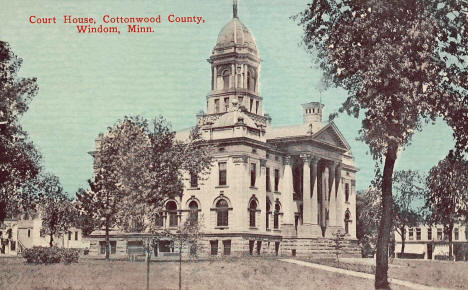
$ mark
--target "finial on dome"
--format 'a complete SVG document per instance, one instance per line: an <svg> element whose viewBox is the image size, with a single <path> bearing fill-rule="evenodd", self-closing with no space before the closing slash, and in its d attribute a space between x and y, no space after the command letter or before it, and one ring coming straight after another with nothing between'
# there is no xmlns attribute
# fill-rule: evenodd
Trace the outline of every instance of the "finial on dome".
<svg viewBox="0 0 468 290"><path fill-rule="evenodd" d="M237 6L238 2L237 0L233 0L233 18L238 18L237 11Z"/></svg>

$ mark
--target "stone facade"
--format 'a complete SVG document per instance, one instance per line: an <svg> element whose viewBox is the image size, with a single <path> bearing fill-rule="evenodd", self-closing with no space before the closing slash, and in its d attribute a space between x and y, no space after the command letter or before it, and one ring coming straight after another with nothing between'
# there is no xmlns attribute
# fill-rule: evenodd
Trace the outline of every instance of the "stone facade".
<svg viewBox="0 0 468 290"><path fill-rule="evenodd" d="M206 112L197 115L197 124L204 139L208 140L215 147L213 168L207 176L191 176L188 172L185 177L185 189L181 197L166 201L164 214L161 224L162 228L176 229L190 214L197 214L203 222L203 252L218 255L225 253L236 255L260 253L270 255L331 254L330 240L338 230L344 232L349 254L356 254L356 192L355 176L357 169L354 165L350 147L334 123L322 123L323 103L313 102L302 104L304 123L296 126L272 127L270 117L263 112L263 98L259 92L260 59L254 37L236 15L222 28L208 61L211 66L211 90L206 98ZM91 242L91 254L98 252L98 240L102 241L102 234L92 233L96 241ZM130 237L116 232L112 238L123 243ZM176 139L185 140L189 137L189 130L177 132Z"/></svg>

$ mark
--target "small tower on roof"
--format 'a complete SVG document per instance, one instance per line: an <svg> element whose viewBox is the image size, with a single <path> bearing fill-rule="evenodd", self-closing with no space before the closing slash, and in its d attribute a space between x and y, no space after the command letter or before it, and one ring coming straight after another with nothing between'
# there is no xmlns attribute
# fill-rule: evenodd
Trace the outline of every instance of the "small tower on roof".
<svg viewBox="0 0 468 290"><path fill-rule="evenodd" d="M303 116L304 124L308 125L316 123L321 123L322 121L322 114L324 105L319 102L311 102L303 104L302 103L303 111Z"/></svg>

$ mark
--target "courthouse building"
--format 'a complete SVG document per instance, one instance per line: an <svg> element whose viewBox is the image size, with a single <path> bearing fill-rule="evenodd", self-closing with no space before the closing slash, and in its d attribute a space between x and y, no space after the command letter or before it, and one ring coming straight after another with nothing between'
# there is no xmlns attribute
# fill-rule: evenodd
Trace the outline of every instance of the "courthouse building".
<svg viewBox="0 0 468 290"><path fill-rule="evenodd" d="M316 102L302 104L303 123L294 126L271 127L271 119L263 110L263 98L259 93L260 59L254 36L239 19L235 5L233 17L221 30L208 61L211 68L211 91L206 97L206 112L197 115L197 122L203 138L210 141L215 147L213 166L209 175L204 178L187 175L183 196L165 201L165 212L160 227L176 229L190 214L203 218L202 248L206 255L219 255L266 254L273 255L330 254L333 250L333 234L339 230L345 234L345 250L348 254L359 255L356 239L356 171L349 145L333 122L327 123L322 120L323 104ZM111 234L111 255L126 255L132 246L140 244L138 234L115 232ZM91 235L91 254L104 254L104 233L98 230ZM155 255L171 255L178 249L169 241L161 241ZM176 139L183 140L189 137L189 130L177 133Z"/></svg>

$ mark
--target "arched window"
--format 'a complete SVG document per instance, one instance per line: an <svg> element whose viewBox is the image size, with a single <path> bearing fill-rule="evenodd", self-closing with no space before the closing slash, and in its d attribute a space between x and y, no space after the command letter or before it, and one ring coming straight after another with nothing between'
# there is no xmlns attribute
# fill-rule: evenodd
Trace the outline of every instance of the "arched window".
<svg viewBox="0 0 468 290"><path fill-rule="evenodd" d="M266 204L266 229L269 229L269 219L271 207L271 203L269 199L267 197Z"/></svg>
<svg viewBox="0 0 468 290"><path fill-rule="evenodd" d="M226 200L225 199L221 199L216 203L217 219L217 226L228 226L228 204Z"/></svg>
<svg viewBox="0 0 468 290"><path fill-rule="evenodd" d="M255 200L253 200L250 202L249 209L249 215L250 227L255 227L256 225L256 218L257 204Z"/></svg>
<svg viewBox="0 0 468 290"><path fill-rule="evenodd" d="M223 89L228 89L229 87L229 80L230 74L228 70L224 70L222 73L223 83Z"/></svg>
<svg viewBox="0 0 468 290"><path fill-rule="evenodd" d="M351 214L351 213L348 208L345 213L345 233L348 234L349 232L349 225Z"/></svg>
<svg viewBox="0 0 468 290"><path fill-rule="evenodd" d="M279 227L279 220L280 206L278 202L275 204L274 219L274 229L278 229Z"/></svg>
<svg viewBox="0 0 468 290"><path fill-rule="evenodd" d="M193 200L189 204L190 215L189 217L191 222L195 223L198 222L198 206L197 202Z"/></svg>
<svg viewBox="0 0 468 290"><path fill-rule="evenodd" d="M177 216L177 204L174 202L176 201L168 201L166 205L166 210L169 217L169 227L177 227L178 223Z"/></svg>

